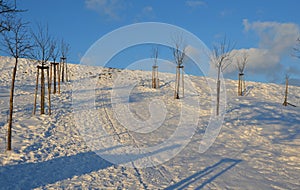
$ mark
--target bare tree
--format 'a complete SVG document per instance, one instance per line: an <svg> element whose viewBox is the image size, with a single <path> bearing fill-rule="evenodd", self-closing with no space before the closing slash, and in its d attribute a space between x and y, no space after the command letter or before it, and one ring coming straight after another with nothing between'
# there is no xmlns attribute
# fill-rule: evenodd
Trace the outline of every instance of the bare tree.
<svg viewBox="0 0 300 190"><path fill-rule="evenodd" d="M49 33L47 24L46 26L39 24L37 26L37 30L36 32L32 32L32 36L34 41L34 49L31 54L31 57L35 60L37 60L39 64L44 65L48 62L53 54L55 47L53 44L53 40Z"/></svg>
<svg viewBox="0 0 300 190"><path fill-rule="evenodd" d="M212 52L210 56L211 61L215 66L217 70L217 97L216 114L218 117L219 113L220 95L220 75L232 62L232 51L234 47L234 43L233 45L230 41L229 42L225 36L224 39L219 43L213 46L213 48Z"/></svg>
<svg viewBox="0 0 300 190"><path fill-rule="evenodd" d="M286 106L288 105L287 96L288 98L288 86L289 76L290 75L286 74L285 79L285 85L286 89L285 87L285 93L283 105Z"/></svg>
<svg viewBox="0 0 300 190"><path fill-rule="evenodd" d="M158 47L154 47L156 48L153 48L152 53L153 53L152 57L153 55L153 59L152 74L152 88L159 88L159 84L158 71L157 58L158 60Z"/></svg>
<svg viewBox="0 0 300 190"><path fill-rule="evenodd" d="M50 57L51 58L53 62L57 62L56 61L60 53L60 46L59 48L58 41L56 40L52 40L51 44L52 46L52 51L53 51Z"/></svg>
<svg viewBox="0 0 300 190"><path fill-rule="evenodd" d="M239 96L243 96L243 91L244 93L246 86L245 88L244 72L246 65L248 61L248 56L247 52L243 51L245 52L242 52L238 57L237 55L236 62L239 73L238 80L238 94Z"/></svg>
<svg viewBox="0 0 300 190"><path fill-rule="evenodd" d="M26 23L25 23L21 21L23 20L19 19L17 20L13 20L11 23L10 30L2 33L3 35L3 45L7 51L4 51L15 59L15 62L12 73L12 78L10 94L9 115L8 123L7 144L7 150L11 150L11 145L12 137L11 139L12 129L13 110L14 98L14 94L15 82L17 71L17 69L19 58L26 57L29 55L29 51L32 47L31 43L30 42L30 38L27 32L27 30Z"/></svg>
<svg viewBox="0 0 300 190"><path fill-rule="evenodd" d="M286 74L285 79L285 90L284 97L284 101L282 105L284 106L288 106L288 105L290 106L297 107L289 102L288 101L288 92L289 80L289 76L290 75Z"/></svg>
<svg viewBox="0 0 300 190"><path fill-rule="evenodd" d="M60 62L61 66L60 64L61 78L61 79L63 83L66 76L66 81L68 81L68 72L67 61L67 57L69 53L70 49L70 45L63 40L61 42L61 64Z"/></svg>
<svg viewBox="0 0 300 190"><path fill-rule="evenodd" d="M175 86L174 99L178 99L181 97L179 97L180 79L182 79L182 92L184 97L184 84L183 67L184 69L183 63L184 63L183 61L186 55L186 46L183 41L182 36L181 36L174 40L174 42L173 55L175 61L176 67L176 73Z"/></svg>
<svg viewBox="0 0 300 190"><path fill-rule="evenodd" d="M48 26L43 26L40 24L38 24L36 33L32 32L32 36L34 41L34 51L32 51L31 56L34 60L37 60L40 65L39 67L38 65L38 71L37 76L40 74L39 73L39 69L41 69L41 114L45 113L44 109L45 105L45 79L44 70L47 70L48 82L48 91L50 90L49 77L49 67L46 66L46 64L53 55L54 48L53 41L48 31ZM50 92L48 92L49 108L49 112L50 110ZM36 98L36 94L35 96L34 111L33 111L35 114ZM37 77L37 82L36 87L37 89L38 83L38 77Z"/></svg>

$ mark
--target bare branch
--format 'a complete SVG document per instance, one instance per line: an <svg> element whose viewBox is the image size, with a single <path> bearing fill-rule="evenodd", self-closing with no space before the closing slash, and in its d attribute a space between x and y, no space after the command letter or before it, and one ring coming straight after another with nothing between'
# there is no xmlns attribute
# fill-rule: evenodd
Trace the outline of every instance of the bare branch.
<svg viewBox="0 0 300 190"><path fill-rule="evenodd" d="M22 19L17 19L19 20L15 20L11 21L11 26L10 31L3 32L3 40L2 44L5 48L5 52L15 58L26 57L30 56L29 55L29 51L33 48L30 42L30 36L28 35L27 28L27 23L22 22Z"/></svg>
<svg viewBox="0 0 300 190"><path fill-rule="evenodd" d="M240 53L242 54L240 55L236 58L237 69L238 68L240 74L243 74L247 63L248 63L248 57L249 57L248 53L244 51L245 52Z"/></svg>
<svg viewBox="0 0 300 190"><path fill-rule="evenodd" d="M60 53L60 46L58 44L58 40L54 40L52 41L53 51L51 57L51 59L54 61L52 62L56 62L57 59Z"/></svg>
<svg viewBox="0 0 300 190"><path fill-rule="evenodd" d="M9 31L11 27L10 23L12 22L10 20L14 17L15 13L27 11L25 10L18 10L16 7L16 0L13 3L8 0L0 0L0 32L7 31Z"/></svg>
<svg viewBox="0 0 300 190"><path fill-rule="evenodd" d="M296 57L296 58L300 59L300 37L298 37L296 41L296 45L293 47L293 51L292 56Z"/></svg>
<svg viewBox="0 0 300 190"><path fill-rule="evenodd" d="M153 66L157 66L158 52L158 47L153 47L152 52L152 57L154 61L154 62Z"/></svg>
<svg viewBox="0 0 300 190"><path fill-rule="evenodd" d="M40 24L38 24L37 27L37 31L36 33L32 32L32 37L34 41L34 47L35 47L31 54L31 58L37 60L40 64L44 65L50 58L52 56L55 49L52 38L51 37L48 32L48 26L43 26Z"/></svg>
<svg viewBox="0 0 300 190"><path fill-rule="evenodd" d="M174 38L173 41L174 45L173 50L173 55L175 62L177 66L181 66L183 63L183 61L186 55L186 45L184 44L182 36L177 36L177 38Z"/></svg>
<svg viewBox="0 0 300 190"><path fill-rule="evenodd" d="M61 42L61 48L60 46L61 52L61 56L65 58L68 56L70 48L70 45L63 40Z"/></svg>
<svg viewBox="0 0 300 190"><path fill-rule="evenodd" d="M228 40L227 39L225 36L223 40L219 43L214 45L213 48L212 53L210 57L211 61L215 64L216 68L220 69L222 71L226 70L226 69L232 62L232 57L234 56L232 52L235 46L235 44Z"/></svg>

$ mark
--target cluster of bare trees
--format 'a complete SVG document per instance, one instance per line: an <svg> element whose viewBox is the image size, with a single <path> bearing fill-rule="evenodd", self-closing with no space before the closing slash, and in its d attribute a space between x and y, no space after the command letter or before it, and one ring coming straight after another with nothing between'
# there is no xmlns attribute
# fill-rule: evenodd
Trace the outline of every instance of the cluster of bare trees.
<svg viewBox="0 0 300 190"><path fill-rule="evenodd" d="M220 94L221 82L220 80L221 74L232 62L233 56L234 58L233 51L234 45L225 37L223 41L213 46L213 50L209 56L212 64L216 67L217 71L217 83L216 90L217 88L216 111L216 115L219 116ZM174 99L180 99L180 85L182 92L182 97L184 97L184 61L186 57L186 53L187 47L184 43L182 36L178 36L173 42L173 46L172 50L174 61L176 65L176 73L174 95ZM245 90L245 83L243 79L244 71L247 61L248 54L244 54L237 58L237 65L239 72L239 88L238 86L239 95L242 95L243 89ZM154 47L153 54L154 62L152 68L152 88L157 88L158 80L157 68L158 68L157 62L158 54L158 49Z"/></svg>
<svg viewBox="0 0 300 190"><path fill-rule="evenodd" d="M182 87L182 97L184 97L184 59L186 55L186 47L181 36L174 40L174 46L172 49L173 56L176 66L176 75L175 82L174 99L180 99L180 83ZM153 59L152 72L152 88L156 88L155 89L159 88L158 66L157 62L158 56L159 50L158 52L158 47L156 47L152 49L153 56L152 54Z"/></svg>
<svg viewBox="0 0 300 190"><path fill-rule="evenodd" d="M40 86L41 100L40 104L41 110L41 114L45 114L45 104L46 78L48 89L48 113L51 114L51 86L53 81L53 95L57 92L56 84L58 81L58 93L60 93L60 82L69 81L68 76L67 57L71 46L63 40L60 42L52 37L49 33L48 26L38 25L36 32L29 32L29 23L25 22L17 16L17 12L24 12L16 8L16 4L8 0L0 0L0 32L2 36L1 42L3 49L6 53L14 58L14 66L12 72L9 107L8 129L7 146L7 150L11 150L11 138L13 117L14 93L15 83L19 58L30 58L38 62L37 71L33 113L35 114L36 110L37 96L39 81L40 79ZM225 38L221 42L213 46L213 49L210 55L210 60L214 65L217 71L216 91L217 95L216 100L216 116L219 116L220 97L221 81L220 82L221 73L224 72L233 61L234 56L236 59L236 64L238 71L238 95L243 96L246 89L244 77L244 71L248 62L248 54L244 52L236 56L233 53L234 44L233 44ZM181 97L184 97L184 62L186 55L186 47L181 36L174 40L174 46L172 49L173 56L176 66L176 75L175 82L174 99L180 99L180 86L181 88ZM154 62L152 68L152 88L159 88L158 63L157 65L158 55L158 48L153 48L153 58ZM298 38L296 47L294 48L295 56L300 58L300 38ZM292 105L287 102L288 89L288 75L286 81L285 99L283 105ZM56 62L59 57L61 62ZM51 61L49 68L49 61Z"/></svg>
<svg viewBox="0 0 300 190"><path fill-rule="evenodd" d="M0 0L0 32L2 36L1 42L2 48L1 50L14 58L14 66L12 72L12 76L10 94L8 126L7 146L7 150L11 150L11 138L13 117L14 97L14 92L17 69L19 58L30 58L38 61L37 80L36 90L35 94L37 93L39 74L39 70L41 70L41 114L45 113L44 109L45 105L45 75L44 70L47 70L48 87L49 115L51 112L51 106L50 95L51 87L50 82L48 61L52 58L55 63L59 53L65 60L69 50L69 45L63 41L61 44L61 52L59 49L58 42L54 40L49 33L47 26L38 25L36 32L30 32L29 23L24 21L16 14L24 11L18 10L16 6L16 0L13 4L10 0ZM60 71L57 76L60 77L61 73ZM35 114L36 105L34 107L34 112ZM36 94L34 102L36 104Z"/></svg>

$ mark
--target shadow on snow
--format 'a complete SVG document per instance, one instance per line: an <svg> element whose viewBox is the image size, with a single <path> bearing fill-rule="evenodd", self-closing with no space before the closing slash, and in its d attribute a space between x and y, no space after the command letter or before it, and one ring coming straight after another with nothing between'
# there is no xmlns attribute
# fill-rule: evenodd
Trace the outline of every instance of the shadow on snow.
<svg viewBox="0 0 300 190"><path fill-rule="evenodd" d="M229 159L231 158L226 158L221 160L215 164L206 168L205 169L194 174L166 188L166 190L181 189L187 188L192 184L199 184L199 181L201 181L200 185L194 188L197 189L201 189L205 186L210 183L223 174L235 166L243 160Z"/></svg>
<svg viewBox="0 0 300 190"><path fill-rule="evenodd" d="M66 156L57 158L43 162L35 163L28 163L15 165L11 165L0 167L0 183L2 188L9 189L19 189L21 188L30 189L50 184L76 176L78 176L86 174L106 168L112 166L112 164L103 159L93 152L84 152L86 153L81 153L71 156Z"/></svg>

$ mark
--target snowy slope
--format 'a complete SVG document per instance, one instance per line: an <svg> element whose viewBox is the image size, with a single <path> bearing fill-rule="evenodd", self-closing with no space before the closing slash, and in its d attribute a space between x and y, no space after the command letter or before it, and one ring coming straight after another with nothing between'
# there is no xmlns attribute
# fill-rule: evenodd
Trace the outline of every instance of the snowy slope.
<svg viewBox="0 0 300 190"><path fill-rule="evenodd" d="M186 78L194 84L193 89L186 87L185 98L192 101L173 100L174 74L160 73L162 87L158 90L150 89L151 72L85 67L81 68L82 74L78 76L78 65L69 65L71 76L71 82L62 84L62 94L52 95L52 116L40 115L32 116L35 83L36 65L28 60L22 60L18 68L14 113L13 134L13 151L5 153L6 133L6 123L8 110L9 92L11 77L12 60L6 57L0 57L0 106L1 110L0 127L0 189L46 189L50 188L61 189L164 189L300 189L300 87L293 86L289 87L289 97L288 101L298 107L282 107L284 89L283 85L247 82L247 95L243 97L236 97L237 81L226 80L227 108L222 128L214 144L204 153L199 153L199 145L209 121L211 112L210 91L205 78L192 76ZM127 161L123 159L119 166L100 157L95 153L111 156L113 149L120 150L125 146L141 149L150 146L154 146L162 143L175 132L179 122L180 109L192 111L199 116L195 130L186 147L163 164L155 165L156 160L152 156L159 155L163 156L172 154L172 146L168 149L161 149L151 154L141 154L135 157L131 156ZM92 91L96 95L95 109L88 111L89 116L97 117L107 132L108 136L99 136L98 128L92 128L95 135L88 136L83 130L88 124L79 127L75 120L72 90L80 90L80 83L76 83L80 78L94 80L97 84ZM111 104L111 94L115 87L114 82L117 78L120 82L137 81L135 88L129 94L131 116L139 121L145 121L151 118L151 106L159 106L164 103L164 117L160 117L161 112L154 116L161 123L154 123L160 126L154 129L144 126L132 125L130 129L123 127L124 122L130 116L116 113L116 106L123 103ZM154 166L146 168L138 167L138 161L149 157L153 158L151 162ZM89 144L100 141L106 149L96 149ZM105 144L102 138L112 137L113 142ZM188 104L194 101L198 101L201 110L195 109L195 104ZM190 131L181 131L184 138ZM134 155L131 150L125 149L128 155ZM84 96L86 92L77 91ZM114 158L118 157L117 153Z"/></svg>

